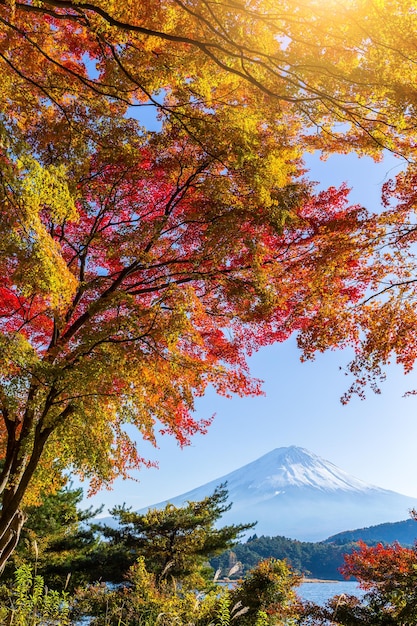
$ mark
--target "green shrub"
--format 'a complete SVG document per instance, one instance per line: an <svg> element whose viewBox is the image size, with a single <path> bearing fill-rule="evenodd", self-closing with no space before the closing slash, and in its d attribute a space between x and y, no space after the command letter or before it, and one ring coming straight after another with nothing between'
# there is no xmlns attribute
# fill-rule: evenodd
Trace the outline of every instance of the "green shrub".
<svg viewBox="0 0 417 626"><path fill-rule="evenodd" d="M32 568L28 565L23 565L15 571L15 584L7 594L3 594L3 604L0 608L0 623L10 626L66 626L70 624L69 611L69 599L67 593L48 590L45 586L42 576L34 574Z"/></svg>
<svg viewBox="0 0 417 626"><path fill-rule="evenodd" d="M111 589L103 584L89 587L78 591L75 597L75 607L79 616L87 614L91 616L90 626L208 626L213 620L219 590L202 595L191 591L185 590L178 585L175 579L166 580L163 585L156 581L156 575L147 571L142 556L129 570L127 585L116 589Z"/></svg>
<svg viewBox="0 0 417 626"><path fill-rule="evenodd" d="M162 585L155 573L147 571L144 558L142 556L130 569L126 586L111 590L104 584L78 591L75 600L79 615L91 615L91 626L269 626L294 624L300 607L294 588L300 580L284 561L267 561L260 564L242 581L231 590L218 586L213 590L199 594L194 590L189 590L174 578L164 580Z"/></svg>

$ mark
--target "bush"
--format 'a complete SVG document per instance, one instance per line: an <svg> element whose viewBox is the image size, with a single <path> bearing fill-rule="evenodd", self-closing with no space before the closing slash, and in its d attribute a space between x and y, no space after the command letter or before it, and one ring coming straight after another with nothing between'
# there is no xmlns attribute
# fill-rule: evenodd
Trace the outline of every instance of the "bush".
<svg viewBox="0 0 417 626"><path fill-rule="evenodd" d="M3 586L2 593L3 605L0 609L0 623L15 626L66 626L70 624L69 609L69 599L67 593L48 590L45 586L42 576L34 574L32 568L28 565L23 565L15 572L15 583L11 591Z"/></svg>
<svg viewBox="0 0 417 626"><path fill-rule="evenodd" d="M163 586L156 579L156 574L147 571L142 557L130 568L127 585L111 590L105 585L93 586L78 592L75 599L79 615L88 614L92 616L91 626L270 626L277 624L290 624L298 616L299 602L294 589L301 579L283 561L267 561L262 563L232 590L220 587L203 594L188 590L173 578L164 581Z"/></svg>

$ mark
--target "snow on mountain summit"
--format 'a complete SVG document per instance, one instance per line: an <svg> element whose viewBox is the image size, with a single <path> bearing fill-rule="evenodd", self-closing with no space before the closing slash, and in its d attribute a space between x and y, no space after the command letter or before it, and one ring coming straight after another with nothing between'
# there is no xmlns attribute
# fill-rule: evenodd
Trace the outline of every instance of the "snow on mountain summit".
<svg viewBox="0 0 417 626"><path fill-rule="evenodd" d="M417 508L417 500L392 491L385 490L362 481L350 475L331 463L305 449L295 446L275 449L256 460L228 474L169 500L174 506L180 506L188 501L198 501L211 494L218 485L226 482L232 507L221 519L221 524L244 523L258 521L255 531L258 535L283 536L306 541L318 541L345 530L406 519L411 508ZM148 508L160 508L169 502L165 500Z"/></svg>
<svg viewBox="0 0 417 626"><path fill-rule="evenodd" d="M364 491L376 488L348 474L330 462L324 461L318 456L305 449L295 446L276 449L240 469L238 473L245 469L250 479L250 488L256 488L261 490L276 489L287 489L293 487L307 487L324 490L335 490L340 489L350 491ZM234 472L229 476L232 478Z"/></svg>

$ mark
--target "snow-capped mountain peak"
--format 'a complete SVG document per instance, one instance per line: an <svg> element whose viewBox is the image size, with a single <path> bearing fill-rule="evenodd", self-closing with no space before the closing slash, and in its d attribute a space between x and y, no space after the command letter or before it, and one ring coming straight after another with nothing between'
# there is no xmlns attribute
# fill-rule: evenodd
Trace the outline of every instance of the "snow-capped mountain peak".
<svg viewBox="0 0 417 626"><path fill-rule="evenodd" d="M348 474L330 462L324 461L316 455L303 448L292 446L290 447L276 449L250 464L245 466L252 476L253 487L264 489L269 488L279 490L291 487L306 487L330 491L340 489L350 491L363 491L376 488Z"/></svg>
<svg viewBox="0 0 417 626"><path fill-rule="evenodd" d="M417 500L366 483L350 475L331 463L303 448L292 446L273 450L256 460L228 474L169 500L173 505L180 506L188 501L198 501L211 494L219 484L226 483L233 506L222 518L221 524L252 522L258 520L255 533L273 536L282 535L301 540L318 541L345 530L405 519L411 507L417 508ZM167 501L148 508L161 508Z"/></svg>

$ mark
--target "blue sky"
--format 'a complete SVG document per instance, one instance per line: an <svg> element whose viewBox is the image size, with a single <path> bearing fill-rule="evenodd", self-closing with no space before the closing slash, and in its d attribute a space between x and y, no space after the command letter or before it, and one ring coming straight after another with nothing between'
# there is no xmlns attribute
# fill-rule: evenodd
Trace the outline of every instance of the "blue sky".
<svg viewBox="0 0 417 626"><path fill-rule="evenodd" d="M314 362L300 364L295 338L285 343L262 349L250 359L252 374L264 380L265 397L223 399L210 392L197 403L197 416L203 418L217 414L206 436L195 436L190 446L181 450L169 436L159 438L157 450L148 443L138 440L141 455L159 462L159 469L143 469L134 476L139 482L118 480L111 491L105 490L85 502L94 506L103 503L106 507L124 503L136 509L168 499L221 476L253 460L277 447L293 445L304 447L332 462L359 478L382 487L417 497L417 397L403 397L405 391L417 387L417 379L414 373L404 376L400 368L392 365L380 396L369 392L365 401L355 398L345 407L340 402L340 397L350 384L342 369L351 360L348 351L334 351L319 355ZM378 210L382 182L398 173L401 163L389 154L382 163L375 164L371 159L342 155L332 157L323 163L314 154L306 159L313 178L324 188L346 181L352 186L351 201L360 203L373 210Z"/></svg>

